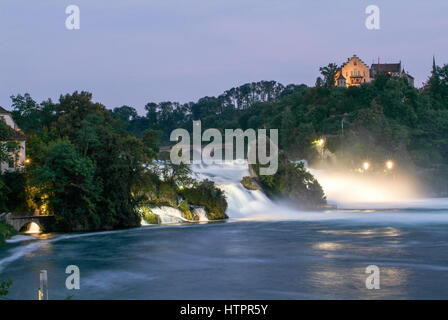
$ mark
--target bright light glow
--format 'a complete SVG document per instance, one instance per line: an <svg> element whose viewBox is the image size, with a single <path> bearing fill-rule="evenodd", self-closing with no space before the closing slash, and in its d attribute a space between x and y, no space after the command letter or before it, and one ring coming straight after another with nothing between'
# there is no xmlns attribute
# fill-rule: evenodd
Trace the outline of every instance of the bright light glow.
<svg viewBox="0 0 448 320"><path fill-rule="evenodd" d="M318 141L318 145L322 147L323 146L325 142L324 139L319 139Z"/></svg>
<svg viewBox="0 0 448 320"><path fill-rule="evenodd" d="M370 167L370 163L368 162L364 162L363 165L364 170L368 170Z"/></svg>
<svg viewBox="0 0 448 320"><path fill-rule="evenodd" d="M323 147L325 143L325 141L322 137L321 139L316 140L312 142L314 144L320 147Z"/></svg>
<svg viewBox="0 0 448 320"><path fill-rule="evenodd" d="M394 167L394 163L391 161L387 161L386 164L386 168L390 170Z"/></svg>
<svg viewBox="0 0 448 320"><path fill-rule="evenodd" d="M27 158L25 161L26 164L30 164L31 162L31 160Z"/></svg>
<svg viewBox="0 0 448 320"><path fill-rule="evenodd" d="M24 232L27 234L32 234L41 233L41 229L39 225L34 222L31 222L28 226L27 230Z"/></svg>
<svg viewBox="0 0 448 320"><path fill-rule="evenodd" d="M310 169L310 171L319 182L324 190L328 200L333 203L344 206L347 208L353 208L358 205L364 208L377 208L370 205L374 203L379 206L384 204L385 208L391 208L390 204L393 203L393 208L400 203L405 203L411 199L421 197L418 186L418 181L414 177L401 175L402 176L396 176L392 183L390 175L379 175L361 174L357 172L348 172L344 169L331 168L333 169L322 170Z"/></svg>

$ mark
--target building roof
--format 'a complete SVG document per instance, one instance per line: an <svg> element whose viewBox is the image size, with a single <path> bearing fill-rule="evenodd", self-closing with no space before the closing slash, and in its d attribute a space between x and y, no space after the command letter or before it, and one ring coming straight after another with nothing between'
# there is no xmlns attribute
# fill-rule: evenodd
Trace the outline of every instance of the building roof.
<svg viewBox="0 0 448 320"><path fill-rule="evenodd" d="M414 77L409 74L409 73L404 70L404 67L402 71L403 73L403 74L412 79L414 79Z"/></svg>
<svg viewBox="0 0 448 320"><path fill-rule="evenodd" d="M368 65L360 58L355 54L350 58L348 58L346 62L341 65L341 70L344 66L345 68L345 65L355 58L357 58L363 65L364 63L364 66L368 68Z"/></svg>
<svg viewBox="0 0 448 320"><path fill-rule="evenodd" d="M386 73L390 72L393 73L397 72L401 72L401 61L400 63L382 64L372 64L371 69L375 71L375 73Z"/></svg>
<svg viewBox="0 0 448 320"><path fill-rule="evenodd" d="M346 79L343 75L342 71L339 72L339 78L338 76L337 80L346 80Z"/></svg>
<svg viewBox="0 0 448 320"><path fill-rule="evenodd" d="M11 113L7 111L7 110L0 106L0 114L9 114Z"/></svg>

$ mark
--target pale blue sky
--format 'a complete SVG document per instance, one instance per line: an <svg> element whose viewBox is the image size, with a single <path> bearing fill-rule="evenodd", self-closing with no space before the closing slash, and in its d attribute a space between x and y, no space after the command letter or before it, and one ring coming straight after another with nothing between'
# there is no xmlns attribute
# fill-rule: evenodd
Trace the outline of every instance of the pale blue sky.
<svg viewBox="0 0 448 320"><path fill-rule="evenodd" d="M230 88L252 81L275 80L285 84L293 83L313 85L319 73L317 68L330 62L342 63L355 52L369 65L380 57L382 62L403 62L404 66L416 79L416 85L420 86L429 74L434 53L439 64L448 63L448 1L444 0L368 0L318 1L278 0L83 0L2 0L0 4L0 105L9 108L11 104L9 95L28 92L39 102L49 97L56 99L63 93L70 93L76 90L86 90L94 93L94 99L111 108L127 104L141 111L147 102L168 100L186 102L208 95L217 95ZM81 30L70 31L65 29L65 8L71 4L79 5L81 12ZM381 30L371 31L365 28L365 8L372 3L381 8Z"/></svg>

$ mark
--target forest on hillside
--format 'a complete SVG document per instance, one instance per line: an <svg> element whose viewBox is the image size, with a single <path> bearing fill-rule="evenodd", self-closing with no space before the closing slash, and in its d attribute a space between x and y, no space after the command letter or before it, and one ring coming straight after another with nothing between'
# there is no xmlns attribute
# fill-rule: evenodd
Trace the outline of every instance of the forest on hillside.
<svg viewBox="0 0 448 320"><path fill-rule="evenodd" d="M318 78L314 87L303 85L283 85L273 81L250 83L227 91L217 97L204 97L195 102L182 104L175 102L148 103L145 107L146 115L140 116L134 108L127 106L116 108L111 111L112 117L122 122L123 127L131 134L139 136L148 128L158 131L162 145L170 144L169 133L176 128L191 130L192 120L202 120L202 128L235 129L261 128L279 129L279 146L292 160L305 159L314 164L319 158L319 151L313 142L325 137L325 147L332 155L338 166L354 171L367 158L372 164L380 166L388 159L394 159L401 169L415 173L430 195L448 196L448 65L434 66L426 83L420 89L409 85L406 79L382 75L371 83L364 84L359 87L339 88L334 86L333 71L338 66L331 65L321 68L322 78Z"/></svg>

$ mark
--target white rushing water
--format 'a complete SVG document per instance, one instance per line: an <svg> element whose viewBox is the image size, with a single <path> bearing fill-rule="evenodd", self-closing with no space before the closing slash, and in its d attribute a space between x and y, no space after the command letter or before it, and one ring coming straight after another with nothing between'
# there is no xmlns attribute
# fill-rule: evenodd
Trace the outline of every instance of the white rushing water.
<svg viewBox="0 0 448 320"><path fill-rule="evenodd" d="M174 224L189 221L183 217L182 213L179 209L166 206L162 206L160 207L152 208L151 211L155 214L159 216L162 224Z"/></svg>
<svg viewBox="0 0 448 320"><path fill-rule="evenodd" d="M258 218L271 216L273 212L279 212L280 205L274 203L261 191L251 191L246 189L241 183L242 177L250 175L247 161L234 160L217 165L192 165L193 177L199 180L209 179L215 182L220 189L224 191L228 202L227 215L231 218L241 219L258 217ZM160 216L162 224L168 224L179 223L187 221L182 215L181 211L177 208L167 207L152 208L152 212ZM204 208L195 208L192 213L199 217L199 222L204 222L209 221ZM146 221L142 220L142 225L147 225ZM282 212L285 212L286 208L282 208Z"/></svg>
<svg viewBox="0 0 448 320"><path fill-rule="evenodd" d="M242 220L300 220L307 221L330 220L350 220L357 221L361 220L367 223L385 222L385 221L401 223L448 223L448 214L442 209L448 209L448 198L429 199L401 198L395 200L390 196L382 198L382 192L376 192L371 186L368 190L376 196L375 201L363 202L357 197L345 197L342 202L335 198L338 194L345 193L359 194L365 190L356 185L359 181L350 179L339 186L340 178L332 180L331 175L325 176L322 171L316 176L324 181L322 185L325 193L330 195L328 202L338 204L339 210L317 211L302 211L282 203L272 201L261 191L255 191L247 190L241 183L242 177L250 175L247 161L235 160L213 165L192 165L192 170L195 178L202 180L207 179L214 181L225 193L228 204L227 214L231 219Z"/></svg>
<svg viewBox="0 0 448 320"><path fill-rule="evenodd" d="M239 220L271 221L280 220L297 220L308 221L341 220L373 224L386 222L395 223L448 223L448 198L428 199L421 199L415 198L412 192L407 193L411 188L397 188L397 192L392 192L394 186L391 182L386 190L384 184L373 183L348 176L336 175L332 172L310 170L316 177L321 184L329 202L338 206L338 210L316 211L303 211L284 203L271 201L262 191L247 190L241 183L242 177L250 175L247 161L235 160L224 162L220 164L209 165L201 164L192 166L192 176L199 180L209 179L215 182L218 187L224 191L228 203L227 214L232 221ZM183 216L179 209L168 207L153 208L153 212L159 215L163 224L175 224L188 221ZM204 210L200 208L194 208L193 213L200 217L199 221L204 222L208 220Z"/></svg>
<svg viewBox="0 0 448 320"><path fill-rule="evenodd" d="M269 214L278 209L278 205L274 204L262 191L254 190L247 190L241 183L242 177L250 175L247 161L233 160L235 161L226 161L221 164L211 165L193 165L192 170L195 177L200 180L208 179L214 181L219 188L225 192L226 197L228 204L227 215L232 218L248 218L257 215Z"/></svg>
<svg viewBox="0 0 448 320"><path fill-rule="evenodd" d="M204 208L198 207L200 208L194 208L193 210L193 214L199 217L199 221L202 222L206 222L210 220L208 218L206 212Z"/></svg>

